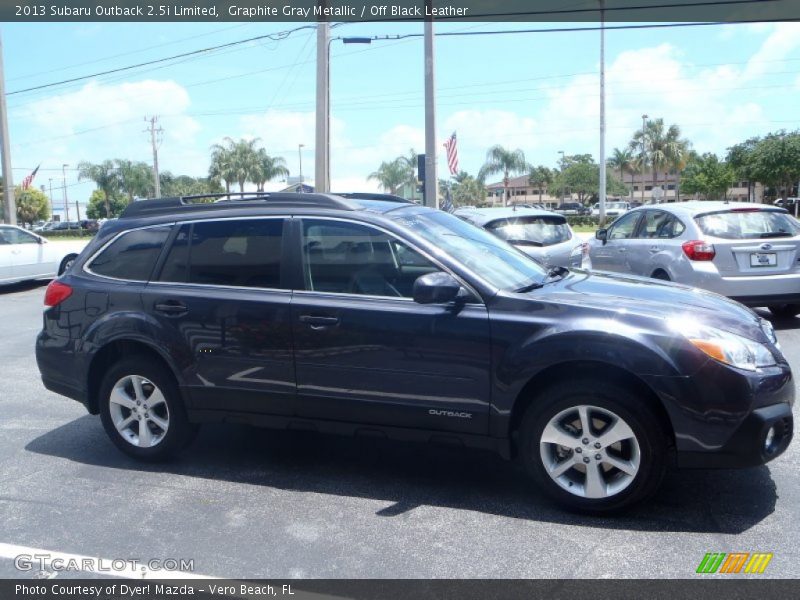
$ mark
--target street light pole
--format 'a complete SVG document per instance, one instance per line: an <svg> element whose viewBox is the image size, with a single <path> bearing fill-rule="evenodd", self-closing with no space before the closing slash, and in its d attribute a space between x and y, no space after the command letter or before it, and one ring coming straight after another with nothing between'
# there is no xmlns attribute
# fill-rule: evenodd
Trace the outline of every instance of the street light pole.
<svg viewBox="0 0 800 600"><path fill-rule="evenodd" d="M330 26L328 22L319 22L317 26L317 54L316 77L316 116L315 171L315 192L329 192L330 146L330 131L329 127L330 113L330 77L329 64Z"/></svg>
<svg viewBox="0 0 800 600"><path fill-rule="evenodd" d="M70 165L66 164L62 164L62 184L63 198L65 213L65 222L69 222L69 208L67 196L66 183L66 173L65 175L66 168Z"/></svg>
<svg viewBox="0 0 800 600"><path fill-rule="evenodd" d="M647 114L642 114L642 137L641 164L641 183L641 200L644 205L644 192L645 184L644 186L645 175L644 171L645 167L645 146L646 126Z"/></svg>
<svg viewBox="0 0 800 600"><path fill-rule="evenodd" d="M5 87L2 46L2 40L0 37L0 152L2 154L3 196L4 218L4 222L13 225L17 224L11 161Z"/></svg>
<svg viewBox="0 0 800 600"><path fill-rule="evenodd" d="M302 162L302 149L305 145L301 143L302 144L298 144L299 169L299 175L300 183L302 184L304 180L303 181Z"/></svg>
<svg viewBox="0 0 800 600"><path fill-rule="evenodd" d="M561 175L564 171L565 152L559 149L558 154L560 154L560 159L559 164ZM563 186L559 195L559 205L563 203L564 196L565 186Z"/></svg>
<svg viewBox="0 0 800 600"><path fill-rule="evenodd" d="M600 138L599 161L600 166L599 175L599 220L601 228L605 224L606 212L606 171L605 148L605 135L606 131L605 114L605 42L604 19L604 0L600 0L601 25L600 34Z"/></svg>
<svg viewBox="0 0 800 600"><path fill-rule="evenodd" d="M53 219L54 213L54 203L52 187L52 183L53 179L49 178L48 180L49 184L49 195L51 211L51 220Z"/></svg>
<svg viewBox="0 0 800 600"><path fill-rule="evenodd" d="M433 19L426 19L424 26L424 50L425 90L425 177L424 188L425 192L424 205L437 209L438 201L438 188L436 152L435 74L434 37ZM434 0L426 0L429 15Z"/></svg>

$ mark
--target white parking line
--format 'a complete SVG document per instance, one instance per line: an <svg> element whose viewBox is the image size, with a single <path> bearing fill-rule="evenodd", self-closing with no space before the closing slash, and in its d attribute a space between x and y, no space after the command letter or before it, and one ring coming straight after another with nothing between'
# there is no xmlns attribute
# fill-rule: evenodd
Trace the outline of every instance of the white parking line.
<svg viewBox="0 0 800 600"><path fill-rule="evenodd" d="M60 552L5 543L0 542L0 558L15 560L15 566L22 565L21 571L38 572L42 570L47 572L74 571L97 573L101 575L137 579L217 579L217 578L184 571L161 569L154 569L127 559L107 559Z"/></svg>

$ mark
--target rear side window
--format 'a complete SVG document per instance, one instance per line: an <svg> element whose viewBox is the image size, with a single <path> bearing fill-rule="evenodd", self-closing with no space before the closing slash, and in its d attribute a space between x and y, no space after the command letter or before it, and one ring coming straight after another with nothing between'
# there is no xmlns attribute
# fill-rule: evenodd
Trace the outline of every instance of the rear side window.
<svg viewBox="0 0 800 600"><path fill-rule="evenodd" d="M565 218L556 216L529 216L525 217L516 217L494 221L486 225L488 230L502 239L511 243L520 245L547 246L567 241L572 237L571 232ZM563 205L564 208L571 205Z"/></svg>
<svg viewBox="0 0 800 600"><path fill-rule="evenodd" d="M773 211L753 210L748 209L714 213L696 217L695 220L702 231L708 235L728 239L760 239L786 237L792 237L800 234L800 227L785 213Z"/></svg>
<svg viewBox="0 0 800 600"><path fill-rule="evenodd" d="M283 219L249 219L245 220L223 220L182 225L165 260L160 277L160 281L241 287L253 287L277 289L281 288L281 255Z"/></svg>
<svg viewBox="0 0 800 600"><path fill-rule="evenodd" d="M644 221L638 237L666 239L676 237L683 233L685 227L681 221L676 217L669 213L661 211L646 211Z"/></svg>
<svg viewBox="0 0 800 600"><path fill-rule="evenodd" d="M95 274L107 277L131 281L148 281L151 275L162 248L171 230L170 226L161 226L127 232L120 236L91 261L88 268Z"/></svg>

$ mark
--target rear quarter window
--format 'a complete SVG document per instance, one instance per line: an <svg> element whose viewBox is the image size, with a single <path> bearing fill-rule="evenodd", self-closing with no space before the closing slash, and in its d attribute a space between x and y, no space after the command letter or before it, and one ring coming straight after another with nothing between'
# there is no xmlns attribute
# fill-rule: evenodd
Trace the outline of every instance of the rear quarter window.
<svg viewBox="0 0 800 600"><path fill-rule="evenodd" d="M157 260L171 230L170 226L160 226L126 232L116 239L96 256L87 267L92 273L102 276L131 281L148 281L152 273Z"/></svg>

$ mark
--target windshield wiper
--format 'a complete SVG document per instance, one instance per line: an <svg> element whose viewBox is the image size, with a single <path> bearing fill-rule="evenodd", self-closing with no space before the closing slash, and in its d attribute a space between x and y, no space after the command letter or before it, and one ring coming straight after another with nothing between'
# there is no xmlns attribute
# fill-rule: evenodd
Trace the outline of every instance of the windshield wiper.
<svg viewBox="0 0 800 600"><path fill-rule="evenodd" d="M569 273L569 269L562 266L556 266L549 270L545 279L541 282L533 282L514 291L517 293L526 293L536 289L542 288L547 283L561 279Z"/></svg>
<svg viewBox="0 0 800 600"><path fill-rule="evenodd" d="M543 247L544 243L530 240L520 239L506 239L505 241L511 244L526 245L530 246Z"/></svg>
<svg viewBox="0 0 800 600"><path fill-rule="evenodd" d="M515 293L525 293L529 292L533 290L543 288L544 284L540 282L533 282L516 290L515 289Z"/></svg>
<svg viewBox="0 0 800 600"><path fill-rule="evenodd" d="M767 238L788 237L793 237L792 233L784 231L777 231L775 232L768 232L760 234L760 238Z"/></svg>

